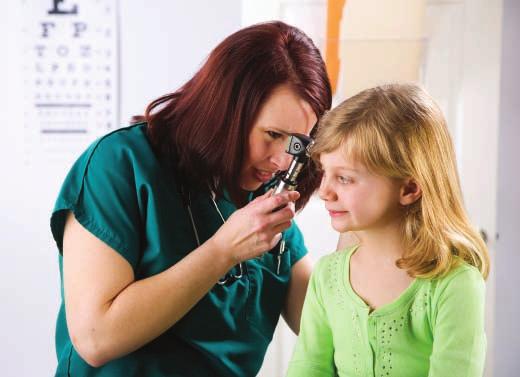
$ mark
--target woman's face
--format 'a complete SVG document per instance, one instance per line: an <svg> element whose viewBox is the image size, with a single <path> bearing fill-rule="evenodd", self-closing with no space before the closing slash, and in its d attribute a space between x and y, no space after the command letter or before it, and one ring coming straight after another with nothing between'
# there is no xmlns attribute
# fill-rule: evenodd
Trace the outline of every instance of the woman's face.
<svg viewBox="0 0 520 377"><path fill-rule="evenodd" d="M296 95L296 93L287 86L283 85L275 89L263 105L249 135L248 144L248 152L240 172L240 187L247 191L255 191L264 183L270 180L277 171L288 169L292 156L285 152L290 133L300 133L308 136L317 120L316 116L309 104Z"/></svg>

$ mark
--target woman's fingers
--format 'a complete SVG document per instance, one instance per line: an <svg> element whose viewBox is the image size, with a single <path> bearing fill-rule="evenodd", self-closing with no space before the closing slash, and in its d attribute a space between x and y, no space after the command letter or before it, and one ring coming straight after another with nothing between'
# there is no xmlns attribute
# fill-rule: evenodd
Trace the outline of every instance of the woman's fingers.
<svg viewBox="0 0 520 377"><path fill-rule="evenodd" d="M291 221L295 213L292 203L298 199L300 195L297 191L283 192L274 196L272 189L263 195L257 198L245 207L239 210L230 217L215 236L220 245L227 245L229 253L233 255L234 259L242 261L256 257L266 252L274 247L281 240L281 232L285 230L291 226Z"/></svg>
<svg viewBox="0 0 520 377"><path fill-rule="evenodd" d="M255 198L250 204L253 203L257 203L266 199L272 196L274 191L275 190L271 188L262 195Z"/></svg>
<svg viewBox="0 0 520 377"><path fill-rule="evenodd" d="M272 232L276 234L281 232L287 229L291 226L291 222L289 221L285 222L284 222L276 226L272 229Z"/></svg>
<svg viewBox="0 0 520 377"><path fill-rule="evenodd" d="M284 207L289 203L296 201L301 195L296 191L286 191L279 194L274 195L264 198L264 194L261 198L263 198L258 204L259 206L259 210L264 213L270 213L279 208Z"/></svg>
<svg viewBox="0 0 520 377"><path fill-rule="evenodd" d="M294 210L291 206L287 204L282 208L276 211L270 213L266 215L266 221L271 227L275 227L281 224L289 221L292 220L295 214Z"/></svg>

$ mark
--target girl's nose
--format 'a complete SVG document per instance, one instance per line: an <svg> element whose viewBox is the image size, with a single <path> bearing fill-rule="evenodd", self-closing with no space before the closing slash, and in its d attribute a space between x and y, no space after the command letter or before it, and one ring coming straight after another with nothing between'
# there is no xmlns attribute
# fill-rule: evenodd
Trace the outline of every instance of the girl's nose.
<svg viewBox="0 0 520 377"><path fill-rule="evenodd" d="M320 199L327 201L335 200L335 194L330 185L328 182L327 178L323 175L318 192Z"/></svg>

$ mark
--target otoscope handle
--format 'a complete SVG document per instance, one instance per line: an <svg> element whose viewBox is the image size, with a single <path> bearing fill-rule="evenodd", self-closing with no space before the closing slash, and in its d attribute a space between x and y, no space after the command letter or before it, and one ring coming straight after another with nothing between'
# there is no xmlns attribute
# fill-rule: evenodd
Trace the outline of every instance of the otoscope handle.
<svg viewBox="0 0 520 377"><path fill-rule="evenodd" d="M296 189L297 185L297 179L302 169L309 157L309 148L313 142L312 138L302 134L291 134L286 152L294 157L293 158L287 171L281 175L273 193L273 195L279 194L285 191L292 191ZM282 240L275 248L270 251L271 254L276 255L280 258L284 251L285 242ZM274 209L273 212L277 211L285 206L281 206Z"/></svg>
<svg viewBox="0 0 520 377"><path fill-rule="evenodd" d="M281 179L275 188L274 192L273 190L273 195L279 194L285 191L293 191L296 189L296 185L294 183L290 183L286 182L282 179ZM277 207L273 212L274 212L282 207Z"/></svg>

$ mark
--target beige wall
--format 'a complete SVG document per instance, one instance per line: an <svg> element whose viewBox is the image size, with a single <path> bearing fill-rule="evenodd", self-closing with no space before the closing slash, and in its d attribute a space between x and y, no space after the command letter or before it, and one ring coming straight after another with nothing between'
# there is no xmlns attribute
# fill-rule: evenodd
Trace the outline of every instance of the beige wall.
<svg viewBox="0 0 520 377"><path fill-rule="evenodd" d="M348 0L344 9L341 27L340 52L341 61L339 83L336 98L336 102L346 98L366 88L387 82L398 81L419 81L424 46L425 20L426 1L422 0L395 0L391 1L369 0Z"/></svg>

